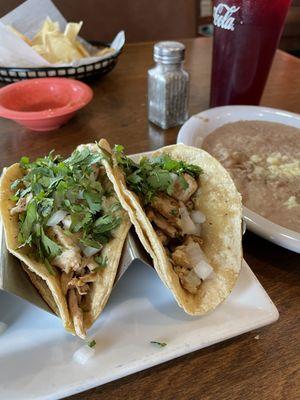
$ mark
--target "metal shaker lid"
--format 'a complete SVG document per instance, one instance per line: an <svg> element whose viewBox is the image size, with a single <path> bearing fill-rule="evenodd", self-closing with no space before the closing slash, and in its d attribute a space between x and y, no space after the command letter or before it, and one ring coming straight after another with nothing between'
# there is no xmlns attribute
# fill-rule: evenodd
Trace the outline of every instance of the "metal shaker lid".
<svg viewBox="0 0 300 400"><path fill-rule="evenodd" d="M167 64L177 63L183 61L185 52L185 47L182 43L174 41L161 41L163 42L159 42L154 45L154 60L157 62L161 62Z"/></svg>

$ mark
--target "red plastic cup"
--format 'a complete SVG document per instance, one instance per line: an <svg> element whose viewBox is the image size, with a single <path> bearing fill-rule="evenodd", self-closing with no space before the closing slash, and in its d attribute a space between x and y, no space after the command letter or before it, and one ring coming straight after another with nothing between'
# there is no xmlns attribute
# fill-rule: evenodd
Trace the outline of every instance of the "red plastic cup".
<svg viewBox="0 0 300 400"><path fill-rule="evenodd" d="M213 56L210 107L227 105L246 104L255 105L259 103L279 40L283 29L286 16L291 0L215 0L213 16L214 30Z"/></svg>

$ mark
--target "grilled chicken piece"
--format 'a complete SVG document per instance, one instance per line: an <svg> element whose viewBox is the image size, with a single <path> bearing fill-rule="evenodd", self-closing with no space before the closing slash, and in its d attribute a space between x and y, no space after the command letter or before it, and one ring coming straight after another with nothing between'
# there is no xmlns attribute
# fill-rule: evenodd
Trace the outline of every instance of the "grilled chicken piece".
<svg viewBox="0 0 300 400"><path fill-rule="evenodd" d="M83 324L83 312L81 308L79 307L78 303L78 299L76 293L74 289L72 289L68 291L68 302L70 313L72 317L76 334L83 339L85 339L86 335Z"/></svg>
<svg viewBox="0 0 300 400"><path fill-rule="evenodd" d="M152 207L156 210L164 217L169 221L176 222L178 218L179 214L179 205L177 201L169 196L162 194L154 197L151 202Z"/></svg>
<svg viewBox="0 0 300 400"><path fill-rule="evenodd" d="M202 281L201 280L194 271L193 269L187 269L177 265L174 265L174 270L177 274L180 280L182 287L192 294L196 294L200 286Z"/></svg>
<svg viewBox="0 0 300 400"><path fill-rule="evenodd" d="M177 247L176 248L172 254L172 259L175 264L183 268L187 269L191 269L192 267L187 253L186 252L186 245L182 245Z"/></svg>
<svg viewBox="0 0 300 400"><path fill-rule="evenodd" d="M199 244L201 248L201 246L202 246L204 242L202 238L198 236L194 235L187 235L186 240L185 238L184 244L187 245L192 241Z"/></svg>
<svg viewBox="0 0 300 400"><path fill-rule="evenodd" d="M81 260L82 258L80 253L80 249L75 243L72 238L64 234L63 229L57 225L49 228L49 235L64 248L61 254L55 257L52 261L52 265L56 266L61 269L68 274L71 270L76 271L81 270Z"/></svg>
<svg viewBox="0 0 300 400"><path fill-rule="evenodd" d="M175 227L170 224L165 218L157 214L152 210L147 210L147 215L150 221L151 221L164 233L168 236L172 238L178 237L178 233Z"/></svg>
<svg viewBox="0 0 300 400"><path fill-rule="evenodd" d="M11 215L18 214L24 212L26 209L26 207L29 202L32 198L32 193L30 193L25 197L20 198L16 204L16 206L11 209L10 212Z"/></svg>
<svg viewBox="0 0 300 400"><path fill-rule="evenodd" d="M25 197L21 197L16 204L16 206L11 209L10 212L11 215L18 214L24 212L26 209L27 202Z"/></svg>
<svg viewBox="0 0 300 400"><path fill-rule="evenodd" d="M100 168L100 167L95 164L92 164L91 167L93 171L91 175L91 178L95 180L97 180L99 174Z"/></svg>
<svg viewBox="0 0 300 400"><path fill-rule="evenodd" d="M61 283L62 290L64 295L66 295L67 294L69 282L71 281L74 273L75 272L71 270L69 273L62 272L60 279Z"/></svg>
<svg viewBox="0 0 300 400"><path fill-rule="evenodd" d="M86 295L90 288L88 284L89 283L94 282L97 278L97 274L95 273L90 273L79 277L75 277L71 279L68 283L68 287L71 288L76 288L79 294L82 295Z"/></svg>
<svg viewBox="0 0 300 400"><path fill-rule="evenodd" d="M192 199L191 199L187 201L185 205L189 212L193 210L194 208L194 204Z"/></svg>
<svg viewBox="0 0 300 400"><path fill-rule="evenodd" d="M93 257L83 257L82 260L81 267L83 270L86 266L90 271L93 271L99 267L99 264L95 261Z"/></svg>
<svg viewBox="0 0 300 400"><path fill-rule="evenodd" d="M56 241L57 242L65 248L68 249L72 249L75 247L77 247L72 237L66 235L61 227L57 225L54 226L49 228L49 233L51 238L55 239ZM79 247L78 250L80 250Z"/></svg>
<svg viewBox="0 0 300 400"><path fill-rule="evenodd" d="M72 222L71 215L70 216L69 214L65 216L62 221L63 227L64 229L69 230L71 226Z"/></svg>
<svg viewBox="0 0 300 400"><path fill-rule="evenodd" d="M190 175L184 172L183 177L188 184L188 188L186 189L183 188L178 179L174 182L173 189L172 197L176 198L175 199L183 201L185 203L189 200L191 196L195 193L198 187L198 184L196 180Z"/></svg>
<svg viewBox="0 0 300 400"><path fill-rule="evenodd" d="M79 304L81 304L81 296L83 296L87 294L89 290L90 289L88 284L82 284L84 285L74 286L74 287L77 291L77 296L78 294L80 299L77 300L79 300Z"/></svg>
<svg viewBox="0 0 300 400"><path fill-rule="evenodd" d="M202 240L196 236L190 235L185 239L184 244L179 246L175 248L174 252L171 254L172 260L174 264L174 270L179 277L182 286L188 291L193 294L196 293L202 281L195 272L191 264L189 256L187 252L187 245L192 242L198 243Z"/></svg>
<svg viewBox="0 0 300 400"><path fill-rule="evenodd" d="M160 241L163 245L167 245L167 244L169 241L169 239L161 230L157 229L156 231L156 235L157 234Z"/></svg>
<svg viewBox="0 0 300 400"><path fill-rule="evenodd" d="M86 283L95 282L97 278L97 273L93 272L95 273L90 273L83 276L79 278L82 282Z"/></svg>
<svg viewBox="0 0 300 400"><path fill-rule="evenodd" d="M61 254L55 257L51 262L51 264L59 268L67 274L71 271L75 271L80 270L81 266L81 258L80 251L78 250L74 247L75 248L63 250Z"/></svg>
<svg viewBox="0 0 300 400"><path fill-rule="evenodd" d="M97 273L89 273L87 274L79 277L75 277L69 281L69 286L75 285L73 286L83 286L84 284L96 281L97 277Z"/></svg>
<svg viewBox="0 0 300 400"><path fill-rule="evenodd" d="M82 312L86 312L90 311L91 303L92 302L90 293L92 292L88 291L87 294L81 297L80 308L84 311Z"/></svg>
<svg viewBox="0 0 300 400"><path fill-rule="evenodd" d="M181 245L176 247L172 254L172 259L175 264L181 267L186 268L192 268L188 253L187 252L187 246L191 243L197 243L201 246L202 243L203 245L203 241L200 237L193 235L187 235L185 239L183 244Z"/></svg>

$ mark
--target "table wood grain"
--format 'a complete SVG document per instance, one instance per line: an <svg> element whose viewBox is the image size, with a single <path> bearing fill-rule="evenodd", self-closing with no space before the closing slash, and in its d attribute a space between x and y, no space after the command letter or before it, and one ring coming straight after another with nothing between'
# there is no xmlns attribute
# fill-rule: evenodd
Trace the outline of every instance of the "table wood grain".
<svg viewBox="0 0 300 400"><path fill-rule="evenodd" d="M246 233L244 240L244 256L278 308L280 315L279 321L274 324L144 371L68 398L74 400L107 400L111 399L152 400L194 399L211 400L267 400L282 399L295 400L300 399L300 256L270 243L250 233ZM105 137L112 143L123 143L129 153L151 150L175 142L178 128L162 131L147 121L146 73L152 62L153 43L140 43L126 46L115 70L106 77L89 82L94 91L94 100L63 128L50 133L36 133L27 131L12 122L0 119L0 168L16 161L23 155L34 157L45 154L54 148L63 155L70 153L78 144L96 140ZM278 50L268 80L261 104L300 113L300 60ZM191 114L208 108L210 79L211 43L209 39L198 38L183 41L187 46L186 69L191 73L190 107Z"/></svg>

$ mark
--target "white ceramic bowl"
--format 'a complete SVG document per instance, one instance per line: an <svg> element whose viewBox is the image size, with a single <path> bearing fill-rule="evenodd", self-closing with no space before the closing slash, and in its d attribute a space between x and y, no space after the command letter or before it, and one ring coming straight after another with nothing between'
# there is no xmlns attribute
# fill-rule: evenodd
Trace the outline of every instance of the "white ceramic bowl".
<svg viewBox="0 0 300 400"><path fill-rule="evenodd" d="M256 106L226 106L209 109L193 116L183 125L178 134L177 143L183 143L190 146L201 147L204 138L210 133L219 127L227 123L242 120L256 120L276 122L300 128L300 115L292 113L282 110ZM290 250L300 253L300 233L285 228L270 221L245 207L244 208L243 214L248 229L270 241Z"/></svg>

